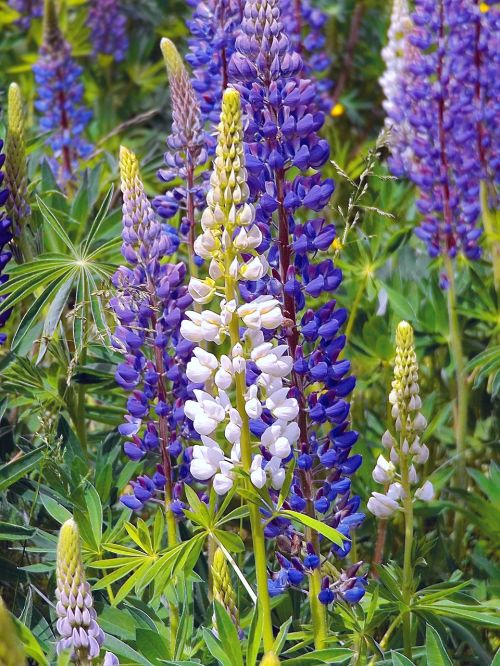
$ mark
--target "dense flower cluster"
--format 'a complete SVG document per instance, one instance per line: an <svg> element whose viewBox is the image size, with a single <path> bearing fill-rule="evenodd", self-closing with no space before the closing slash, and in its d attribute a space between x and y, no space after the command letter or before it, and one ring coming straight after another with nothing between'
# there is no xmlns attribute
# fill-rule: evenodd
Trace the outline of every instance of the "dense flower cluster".
<svg viewBox="0 0 500 666"><path fill-rule="evenodd" d="M325 28L328 18L326 13L317 7L309 0L281 0L280 5L281 16L293 49L301 55L303 62L303 75L315 79L320 98L319 102L323 111L330 113L332 109L331 94L333 82L327 74L331 66L331 59L326 50L326 41Z"/></svg>
<svg viewBox="0 0 500 666"><path fill-rule="evenodd" d="M8 263L12 257L12 253L9 251L8 246L13 237L12 230L12 222L6 214L4 208L9 197L9 189L3 187L4 179L4 175L3 168L5 160L5 154L3 151L3 142L0 138L0 285L5 284L8 280L8 275L3 272ZM0 329L4 327L11 313L11 308L0 314ZM0 333L0 345L4 344L7 337L5 333ZM0 303L5 299L5 295L0 298Z"/></svg>
<svg viewBox="0 0 500 666"><path fill-rule="evenodd" d="M193 70L192 84L198 96L203 119L218 124L223 92L229 83L228 68L230 58L234 50L235 39L240 27L243 10L243 0L187 0L194 8L192 18L186 22L192 35L189 40L189 52L186 58Z"/></svg>
<svg viewBox="0 0 500 666"><path fill-rule="evenodd" d="M18 19L18 23L23 30L28 30L31 24L32 18L40 18L43 14L43 7L44 3L43 0L9 0L9 6L20 14L20 18Z"/></svg>
<svg viewBox="0 0 500 666"><path fill-rule="evenodd" d="M44 36L37 63L33 67L37 91L36 109L41 114L40 127L43 131L50 133L47 142L53 152L53 166L59 182L63 186L71 180L77 170L79 160L88 156L92 149L83 136L85 128L91 117L91 112L82 105L84 89L80 78L83 70L73 60L69 43L65 40L59 28L54 0L47 0L44 19Z"/></svg>
<svg viewBox="0 0 500 666"><path fill-rule="evenodd" d="M104 640L104 634L97 622L97 616L94 608L90 586L86 580L85 573L81 559L80 540L79 530L74 520L70 518L61 527L57 549L57 567L56 572L57 584L56 593L57 601L56 610L58 618L57 623L57 630L61 638L57 644L57 654L64 650L71 650L71 657L84 663L98 657Z"/></svg>
<svg viewBox="0 0 500 666"><path fill-rule="evenodd" d="M5 179L9 194L6 204L7 213L12 222L13 230L16 236L19 235L22 225L26 223L30 216L31 212L28 200L28 187L25 140L24 135L24 116L23 105L20 88L15 82L9 86L8 97L8 127L5 151L6 155L5 166Z"/></svg>
<svg viewBox="0 0 500 666"><path fill-rule="evenodd" d="M113 345L125 355L115 374L117 381L121 387L130 392L124 424L119 427L120 434L129 438L124 448L127 455L134 461L149 455L161 461L152 477L143 474L133 484L133 494L122 497L122 503L137 510L158 491L167 491L166 501L175 512L181 509L178 499L180 488L172 487L174 468L178 463L177 477L180 481L188 475L188 469L184 462L184 442L196 436L184 416L184 400L191 395L191 386L185 371L185 364L191 353L192 345L179 337L179 326L185 310L191 304L192 299L183 283L186 271L185 264L163 263L164 258L175 253L179 241L175 234L165 232L147 198L140 178L137 159L133 153L122 147L120 154L123 200L122 253L130 267L120 266L112 280L118 294L109 302L119 322L113 337Z"/></svg>
<svg viewBox="0 0 500 666"><path fill-rule="evenodd" d="M267 482L276 489L281 488L285 477L284 463L292 457L292 448L298 438L298 427L294 421L298 413L298 402L290 396L285 380L292 368L292 360L287 354L287 346L266 341L266 337L284 323L280 303L271 296L263 295L248 303L239 304L237 287L240 280L254 282L260 280L270 270L266 258L255 250L262 244L262 235L254 220L254 208L247 201L249 194L242 141L243 137L239 93L228 89L224 95L214 166L205 210L201 222L203 232L195 241L195 252L209 262L209 277L202 279L191 277L189 290L194 302L205 305L218 299L218 310L187 311L187 317L181 324L181 335L193 343L210 342L220 345L227 336L230 340L230 353L217 356L200 347L195 348L187 367L187 375L192 381L205 384L204 390L194 390L195 400L186 401L185 410L203 444L194 446L191 473L195 478L204 481L213 478L213 487L218 494L227 493L233 485L237 468L243 465L255 486L261 489ZM264 427L260 437L260 452L252 457L250 451L250 419L260 421ZM213 437L219 426L224 426L224 436L231 449L229 456ZM235 387L236 403L230 398L230 390ZM267 426L260 419L265 414Z"/></svg>
<svg viewBox="0 0 500 666"><path fill-rule="evenodd" d="M394 420L394 426L399 442L387 429L382 438L382 444L389 452L389 461L383 454L379 456L372 477L378 483L386 487L385 493L373 492L368 502L368 509L375 515L381 518L387 518L400 508L401 501L405 496L405 485L403 477L406 472L409 486L417 484L419 479L415 465L422 465L428 460L429 452L428 447L420 441L421 434L427 426L426 420L420 411L422 402L419 394L418 367L413 340L413 328L404 320L398 326L396 334L396 354L394 366L394 378L389 399L392 406L392 416ZM426 501L431 500L434 495L434 490L431 482L427 480L422 486L415 490L413 498Z"/></svg>
<svg viewBox="0 0 500 666"><path fill-rule="evenodd" d="M88 25L90 29L90 37L93 49L95 55L101 54L113 56L114 60L118 62L124 60L128 49L127 24L127 20L122 10L120 0L90 0L88 16Z"/></svg>
<svg viewBox="0 0 500 666"><path fill-rule="evenodd" d="M276 297L283 302L284 325L278 333L293 362L290 396L297 400L300 407L294 439L297 452L297 470L288 502L293 509L315 514L347 536L365 517L358 511L360 499L350 496L350 477L361 465L361 456L350 452L359 435L348 428L349 403L345 399L354 388L355 378L349 375L350 362L340 358L346 339L339 331L347 316L346 310L337 307L332 296L342 280L342 274L330 258L320 256L335 240L335 228L318 215L328 202L334 189L333 180L323 180L318 170L329 158L329 146L317 133L325 119L315 104L316 90L314 83L300 78L303 60L292 48L282 26L277 0L249 0L246 4L241 35L237 39L237 50L230 63L232 79L245 82L234 86L241 92L247 119L245 136L251 195L256 202L256 222L270 248L269 261L273 271L271 279L261 279L241 290L251 305L264 297ZM266 534L276 537L281 532L286 550L294 536L287 520L277 519L267 523ZM311 560L304 559L305 569L316 569L320 563L319 553L309 544ZM251 424L254 432L262 432L267 425L265 415ZM344 557L350 550L350 541L343 546L333 545L333 551ZM315 310L307 304L310 298L322 300ZM278 232L274 235L274 213L277 217ZM314 472L320 469L326 472L315 478ZM253 371L258 377L260 370L256 366Z"/></svg>
<svg viewBox="0 0 500 666"><path fill-rule="evenodd" d="M205 183L197 182L196 168L203 165L207 160L207 135L205 134L198 101L181 58L171 40L164 38L161 44L169 78L173 120L171 133L167 140L167 151L164 155L166 168L160 169L158 173L160 180L166 183L180 180L182 184L177 185L153 200L153 205L161 217L171 219L180 209L183 215L179 231L190 240L189 254L192 254L195 228L195 212L203 209L206 191Z"/></svg>
<svg viewBox="0 0 500 666"><path fill-rule="evenodd" d="M419 188L418 208L424 219L415 233L427 243L431 257L445 252L452 257L460 250L470 259L478 259L480 252L477 242L481 232L477 225L479 214L479 188L481 178L498 179L498 159L489 151L494 141L493 117L498 113L500 96L497 77L493 72L499 56L493 56L494 30L500 19L496 8L466 0L457 2L416 0L414 13L409 17L407 4L401 0L395 4L389 35L389 43L383 54L387 64L387 70L381 82L387 99L385 106L393 132L391 168L395 175L409 177Z"/></svg>

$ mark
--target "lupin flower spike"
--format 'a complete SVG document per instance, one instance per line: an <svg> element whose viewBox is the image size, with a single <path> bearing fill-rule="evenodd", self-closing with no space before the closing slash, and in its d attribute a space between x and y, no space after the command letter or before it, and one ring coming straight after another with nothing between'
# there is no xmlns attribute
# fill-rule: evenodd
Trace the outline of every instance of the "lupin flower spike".
<svg viewBox="0 0 500 666"><path fill-rule="evenodd" d="M22 97L20 89L16 83L12 83L9 88L8 95L8 112L7 135L5 147L5 183L9 190L9 196L6 202L6 208L7 214L12 223L12 228L15 238L14 248L17 253L16 260L21 260L23 256L26 261L32 254L26 235L28 230L31 212L28 200L28 185L25 140L24 136L25 120Z"/></svg>
<svg viewBox="0 0 500 666"><path fill-rule="evenodd" d="M0 596L0 666L24 666L26 662L24 650L18 638L14 624L4 603Z"/></svg>
<svg viewBox="0 0 500 666"><path fill-rule="evenodd" d="M193 477L201 481L212 479L215 492L221 495L226 493L238 482L262 488L266 484L280 490L285 478L285 461L291 458L292 448L298 437L298 429L294 421L298 413L298 406L285 383L293 362L285 348L265 341L284 322L280 303L271 296L259 296L250 303L240 303L240 281L254 282L263 278L269 271L267 259L256 251L262 245L262 234L254 222L254 208L248 202L249 193L243 143L243 132L239 92L229 89L224 92L215 159L205 210L201 219L202 233L195 241L195 252L210 263L206 279L190 278L189 290L195 302L205 305L218 300L217 312L204 307L201 312L189 311L181 326L181 334L191 342L215 342L215 349L229 336L229 353L216 355L200 347L195 348L186 373L193 382L205 384L204 390L195 389L195 400L186 401L185 412L202 440L202 445L194 445L190 470ZM274 642L267 579L267 565L263 527L259 510L253 502L249 502L259 601L263 615L264 649L270 651ZM250 419L259 419L265 410L266 418L283 434L265 457L259 453L250 426ZM213 438L218 426L223 426L226 444ZM261 364L258 378L253 369Z"/></svg>
<svg viewBox="0 0 500 666"><path fill-rule="evenodd" d="M4 208L7 202L9 195L9 190L3 186L4 182L4 172L3 168L5 160L5 153L3 153L3 142L0 138L0 285L5 284L8 280L8 275L3 272L8 263L13 256L8 247L13 237L11 220L6 214ZM0 329L4 327L10 316L12 310L8 309L0 313ZM4 344L7 338L6 334L0 332L0 345ZM6 296L0 296L0 303L5 300Z"/></svg>
<svg viewBox="0 0 500 666"><path fill-rule="evenodd" d="M121 8L121 0L90 0L87 24L90 28L90 38L95 56L100 54L110 56L117 62L121 62L125 57L128 49L127 24L127 20Z"/></svg>
<svg viewBox="0 0 500 666"><path fill-rule="evenodd" d="M426 419L421 412L421 399L419 393L418 368L413 339L413 329L409 323L403 321L397 326L396 339L396 353L394 369L394 378L389 400L392 405L392 415L398 442L388 430L382 436L382 444L389 452L389 461L384 455L380 455L373 473L374 480L388 488L384 493L374 492L368 502L368 509L379 518L388 518L404 505L405 499L428 501L434 497L434 490L431 482L427 480L412 493L409 487L418 483L417 466L425 464L429 455L428 447L421 442L420 438L427 425Z"/></svg>
<svg viewBox="0 0 500 666"><path fill-rule="evenodd" d="M415 12L408 17L406 4L401 0L396 0L389 35L389 43L383 53L388 68L381 81L387 98L385 106L392 131L389 165L394 175L408 177L419 189L417 207L423 220L416 230L417 236L426 242L430 256L446 255L452 258L460 251L470 260L478 259L481 253L477 242L482 232L478 225L480 211L480 180L498 181L500 159L490 146L495 145L498 124L493 121L499 98L498 76L490 76L491 68L497 67L497 59L488 55L491 45L490 37L500 23L500 12L493 6L483 13L477 4L466 0L451 3L444 1L415 0Z"/></svg>
<svg viewBox="0 0 500 666"><path fill-rule="evenodd" d="M185 399L192 396L192 389L184 371L193 346L180 338L179 327L185 309L193 302L183 283L186 270L185 265L163 262L164 258L174 253L178 246L178 236L163 229L145 193L136 156L123 146L120 151L120 163L123 199L122 253L129 266L120 266L112 280L118 294L109 301L119 322L113 337L113 345L125 355L115 374L118 384L129 393L125 421L119 428L120 433L129 440L124 445L125 453L134 461L146 458L154 462L154 472L151 477L144 474L132 483L133 494L125 495L120 499L127 507L137 510L157 495L162 495L168 509L169 539L175 543L175 521L173 513L183 516L179 497L182 486L174 483L174 470L177 471L177 482L188 478L188 468L184 459L184 444L197 435L184 417L183 404Z"/></svg>
<svg viewBox="0 0 500 666"><path fill-rule="evenodd" d="M83 134L92 114L82 104L84 89L80 79L83 70L73 60L70 44L64 39L59 27L54 0L45 0L43 39L38 61L33 67L38 97L35 106L40 115L40 127L45 132L51 132L46 142L53 151L52 167L61 187L65 188L74 177L78 168L79 160L88 157L92 150L91 146L84 140Z"/></svg>
<svg viewBox="0 0 500 666"><path fill-rule="evenodd" d="M230 616L235 626L239 628L239 614L236 602L236 595L231 580L230 572L227 560L222 550L217 548L211 565L213 580L213 596L214 600L220 603Z"/></svg>
<svg viewBox="0 0 500 666"><path fill-rule="evenodd" d="M61 637L57 644L57 653L67 650L71 650L72 659L81 666L88 666L94 658L98 657L104 640L104 634L98 624L90 588L86 578L81 558L81 548L79 531L76 522L72 519L68 519L62 526L60 531L57 549L57 563L56 568L57 584L56 595L57 599L56 610L58 618L57 623L57 630Z"/></svg>
<svg viewBox="0 0 500 666"><path fill-rule="evenodd" d="M183 183L155 198L153 204L159 215L167 219L171 218L180 210L184 211L180 230L181 234L187 237L189 244L188 254L192 257L195 231L195 211L203 209L205 197L205 187L196 181L195 169L207 161L207 137L204 131L198 100L181 57L171 40L164 38L160 42L169 78L173 120L171 133L167 140L168 149L164 156L166 168L160 169L158 173L159 179L166 183L179 178Z"/></svg>

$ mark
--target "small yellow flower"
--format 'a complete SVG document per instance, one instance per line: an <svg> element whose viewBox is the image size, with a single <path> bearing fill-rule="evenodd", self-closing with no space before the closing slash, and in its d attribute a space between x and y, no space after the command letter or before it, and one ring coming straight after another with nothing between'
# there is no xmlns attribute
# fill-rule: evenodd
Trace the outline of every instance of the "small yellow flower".
<svg viewBox="0 0 500 666"><path fill-rule="evenodd" d="M333 117L338 117L344 114L345 110L345 107L340 103L336 103L332 108L329 114Z"/></svg>
<svg viewBox="0 0 500 666"><path fill-rule="evenodd" d="M336 237L333 241L329 249L333 252L339 252L341 251L343 247L340 238Z"/></svg>
<svg viewBox="0 0 500 666"><path fill-rule="evenodd" d="M490 9L490 5L489 5L485 2L481 2L479 6L479 9L481 13L487 13Z"/></svg>

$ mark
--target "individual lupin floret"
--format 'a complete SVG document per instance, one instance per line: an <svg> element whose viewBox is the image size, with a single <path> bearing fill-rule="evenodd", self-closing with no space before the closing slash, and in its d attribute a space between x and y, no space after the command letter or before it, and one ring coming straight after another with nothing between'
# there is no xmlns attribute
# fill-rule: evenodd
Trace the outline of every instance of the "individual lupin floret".
<svg viewBox="0 0 500 666"><path fill-rule="evenodd" d="M164 37L161 41L161 48L165 62L169 79L173 121L171 133L167 140L168 151L163 155L166 168L158 170L158 176L163 182L168 183L175 179L180 179L183 183L152 200L159 215L167 219L171 218L181 209L183 217L180 230L189 240L190 246L189 253L193 252L195 225L195 212L203 208L206 189L203 183L197 182L196 168L204 164L207 159L207 136L204 131L198 100L181 57L172 41Z"/></svg>
<svg viewBox="0 0 500 666"><path fill-rule="evenodd" d="M90 0L89 6L88 19L87 23L91 31L90 37L93 49L94 55L102 54L112 56L116 62L121 62L125 58L128 48L127 25L127 20L125 15L122 10L120 0Z"/></svg>
<svg viewBox="0 0 500 666"><path fill-rule="evenodd" d="M4 603L0 596L0 666L23 666L26 662L24 650L18 638L14 624Z"/></svg>
<svg viewBox="0 0 500 666"><path fill-rule="evenodd" d="M56 567L57 585L56 593L57 630L61 637L57 644L57 654L65 650L70 650L72 660L81 666L88 666L94 658L98 657L104 640L104 634L98 624L90 588L86 578L81 558L81 548L79 531L76 522L72 519L68 519L62 526L60 531L57 549L57 563Z"/></svg>
<svg viewBox="0 0 500 666"><path fill-rule="evenodd" d="M231 618L235 626L239 628L239 613L236 601L236 595L231 580L230 572L227 560L222 550L217 547L211 567L213 580L213 599L221 604Z"/></svg>
<svg viewBox="0 0 500 666"><path fill-rule="evenodd" d="M413 330L410 324L402 320L396 329L396 354L394 368L394 378L389 400L392 405L392 415L399 443L388 430L382 436L382 444L389 453L389 461L384 455L380 455L372 475L376 482L388 488L384 493L374 492L368 502L368 509L379 518L387 518L402 507L402 503L410 486L418 484L417 466L425 464L429 455L428 447L422 443L420 438L427 425L426 419L421 412L421 399L419 393L418 368L413 339ZM433 484L427 480L413 494L413 498L428 501L434 497Z"/></svg>
<svg viewBox="0 0 500 666"><path fill-rule="evenodd" d="M19 87L16 83L12 83L9 88L8 97L8 112L7 135L5 147L5 183L9 190L9 195L6 202L6 208L7 214L12 223L12 230L16 241L14 247L16 253L16 260L29 259L31 255L31 250L26 236L31 216L31 211L28 201L28 187L26 153L24 133L25 123L22 95Z"/></svg>
<svg viewBox="0 0 500 666"><path fill-rule="evenodd" d="M59 26L54 0L45 0L43 40L40 48L38 61L33 67L37 89L37 99L35 106L40 115L40 128L45 132L50 133L46 141L53 152L52 166L61 186L65 187L74 177L81 159L87 158L93 149L83 138L84 130L93 114L82 105L84 89L81 80L82 68L77 65L72 56L70 44L64 39Z"/></svg>

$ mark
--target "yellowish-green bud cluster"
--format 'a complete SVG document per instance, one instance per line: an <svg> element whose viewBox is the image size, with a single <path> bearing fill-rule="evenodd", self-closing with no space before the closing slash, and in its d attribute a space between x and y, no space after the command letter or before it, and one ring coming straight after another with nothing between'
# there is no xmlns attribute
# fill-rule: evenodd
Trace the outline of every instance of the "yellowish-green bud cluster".
<svg viewBox="0 0 500 666"><path fill-rule="evenodd" d="M0 666L22 666L26 663L24 650L18 638L14 624L6 607L0 596Z"/></svg>
<svg viewBox="0 0 500 666"><path fill-rule="evenodd" d="M420 411L422 405L419 390L418 364L414 346L414 336L412 327L407 321L401 321L396 330L396 353L394 367L394 378L389 399L392 406L392 414L396 431L399 435L399 442L387 430L382 437L382 444L389 452L389 460L380 454L372 474L374 480L387 488L385 493L373 492L367 504L370 511L380 518L387 518L400 508L400 503L407 495L410 486L419 483L416 465L423 465L429 457L429 448L420 441L420 435L425 429L427 425L426 419ZM431 482L427 481L414 492L414 498L427 501L433 498L434 490Z"/></svg>
<svg viewBox="0 0 500 666"><path fill-rule="evenodd" d="M57 630L61 637L57 645L57 653L70 649L73 660L82 665L88 664L93 659L99 656L100 648L104 640L104 635L97 623L90 587L86 580L85 572L82 562L79 530L74 520L70 519L63 524L60 531L57 549L57 561L56 568L57 584L56 595L57 599L56 610L58 618L57 623Z"/></svg>
<svg viewBox="0 0 500 666"><path fill-rule="evenodd" d="M218 548L215 553L212 565L213 587L213 598L223 606L230 616L236 627L239 627L239 614L236 602L236 595L231 580L229 567L225 556L222 550Z"/></svg>
<svg viewBox="0 0 500 666"><path fill-rule="evenodd" d="M280 666L280 661L278 656L273 652L267 652L263 657L262 661L260 662L260 666Z"/></svg>

